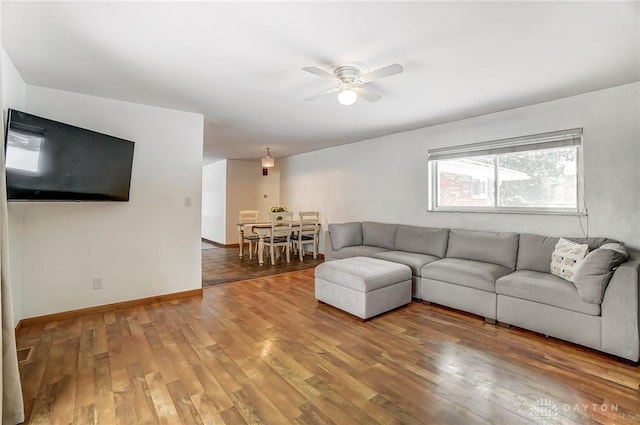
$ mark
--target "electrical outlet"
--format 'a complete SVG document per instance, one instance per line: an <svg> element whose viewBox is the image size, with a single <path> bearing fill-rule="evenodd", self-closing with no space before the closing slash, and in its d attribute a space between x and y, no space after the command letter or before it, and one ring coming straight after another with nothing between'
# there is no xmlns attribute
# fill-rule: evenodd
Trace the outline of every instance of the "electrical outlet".
<svg viewBox="0 0 640 425"><path fill-rule="evenodd" d="M192 202L191 197L185 197L184 200L184 206L187 207L187 208L192 206Z"/></svg>
<svg viewBox="0 0 640 425"><path fill-rule="evenodd" d="M100 278L94 278L93 281L93 288L94 290L98 289L102 289L102 279Z"/></svg>

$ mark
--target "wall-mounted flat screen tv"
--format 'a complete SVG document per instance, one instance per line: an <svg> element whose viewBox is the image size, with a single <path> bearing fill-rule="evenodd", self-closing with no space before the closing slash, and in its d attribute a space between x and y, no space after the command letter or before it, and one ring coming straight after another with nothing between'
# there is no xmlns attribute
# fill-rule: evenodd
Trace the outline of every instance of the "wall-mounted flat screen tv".
<svg viewBox="0 0 640 425"><path fill-rule="evenodd" d="M129 201L129 195L134 149L134 142L40 117L16 110L10 109L8 113L5 140L5 156L7 191L8 199L15 201Z"/></svg>

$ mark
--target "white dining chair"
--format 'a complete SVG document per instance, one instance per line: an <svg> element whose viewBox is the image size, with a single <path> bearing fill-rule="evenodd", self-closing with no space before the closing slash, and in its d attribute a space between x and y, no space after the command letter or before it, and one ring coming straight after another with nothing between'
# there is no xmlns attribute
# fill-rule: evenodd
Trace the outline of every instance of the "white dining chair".
<svg viewBox="0 0 640 425"><path fill-rule="evenodd" d="M254 252L257 250L257 246L259 238L259 235L252 231L250 224L254 224L258 222L259 210L240 210L238 218L238 223L247 225L242 226L243 236L242 242L240 247L241 255L244 248L245 241L248 243L249 259L251 260Z"/></svg>
<svg viewBox="0 0 640 425"><path fill-rule="evenodd" d="M271 220L271 227L269 236L264 237L264 245L269 247L269 251L272 265L275 265L275 247L281 247L285 250L287 263L291 262L290 261L291 238L292 220L293 213L289 212L276 212L270 214Z"/></svg>
<svg viewBox="0 0 640 425"><path fill-rule="evenodd" d="M305 245L312 245L313 258L317 260L318 252L319 230L319 223L320 213L317 211L307 211L299 213L300 220L299 223L299 227L296 231L295 237L292 240L292 244L295 253L297 250L300 261L303 261L305 251L304 248Z"/></svg>

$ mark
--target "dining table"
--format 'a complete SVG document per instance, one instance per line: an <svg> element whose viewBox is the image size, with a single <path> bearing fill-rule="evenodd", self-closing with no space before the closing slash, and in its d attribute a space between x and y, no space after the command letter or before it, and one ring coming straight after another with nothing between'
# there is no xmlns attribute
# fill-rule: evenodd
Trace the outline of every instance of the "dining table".
<svg viewBox="0 0 640 425"><path fill-rule="evenodd" d="M258 260L261 267L264 263L264 238L269 235L270 235L272 226L271 222L260 222L256 223L237 223L239 234L239 257L243 258L244 234L245 227L250 227L252 232L256 233L259 237L258 242ZM293 221L291 231L295 232L300 229L300 224Z"/></svg>

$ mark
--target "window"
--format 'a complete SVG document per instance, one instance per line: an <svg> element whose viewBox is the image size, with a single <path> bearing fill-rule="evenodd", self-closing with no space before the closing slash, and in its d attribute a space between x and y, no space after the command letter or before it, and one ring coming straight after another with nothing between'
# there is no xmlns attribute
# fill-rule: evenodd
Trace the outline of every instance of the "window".
<svg viewBox="0 0 640 425"><path fill-rule="evenodd" d="M488 179L484 179L472 178L472 198L477 199L488 199L487 185L488 187Z"/></svg>
<svg viewBox="0 0 640 425"><path fill-rule="evenodd" d="M429 150L430 184L429 209L445 211L519 212L565 213L581 213L581 180L580 153L582 128L564 131L474 144L455 147Z"/></svg>

